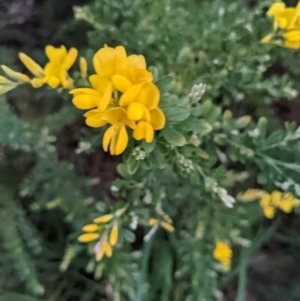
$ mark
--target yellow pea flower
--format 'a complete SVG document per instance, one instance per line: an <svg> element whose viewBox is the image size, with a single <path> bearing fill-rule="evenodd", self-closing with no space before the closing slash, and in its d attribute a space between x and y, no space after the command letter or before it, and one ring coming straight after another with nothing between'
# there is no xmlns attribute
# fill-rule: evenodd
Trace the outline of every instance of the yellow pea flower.
<svg viewBox="0 0 300 301"><path fill-rule="evenodd" d="M118 240L118 224L114 224L110 233L109 240L109 242L111 246L115 246Z"/></svg>
<svg viewBox="0 0 300 301"><path fill-rule="evenodd" d="M265 192L263 190L251 188L246 191L242 193L239 194L237 198L242 201L246 202L250 202L255 200L261 197Z"/></svg>
<svg viewBox="0 0 300 301"><path fill-rule="evenodd" d="M93 220L95 224L96 223L106 223L112 220L114 216L113 214L107 214L102 216L101 216Z"/></svg>
<svg viewBox="0 0 300 301"><path fill-rule="evenodd" d="M84 234L78 237L78 241L84 243L92 242L93 241L99 238L99 234L95 233L88 233Z"/></svg>
<svg viewBox="0 0 300 301"><path fill-rule="evenodd" d="M159 225L165 230L169 232L174 232L175 230L175 228L173 227L171 218L168 215L164 214L161 218L161 219L150 218L148 222L149 227L150 226L153 226L157 224L161 224Z"/></svg>
<svg viewBox="0 0 300 301"><path fill-rule="evenodd" d="M232 254L233 254L232 250L228 244L226 242L222 241L218 241L213 251L213 257L218 261L219 261L222 266L224 272L228 272L230 270L231 264Z"/></svg>
<svg viewBox="0 0 300 301"><path fill-rule="evenodd" d="M261 196L260 203L260 204L262 207L267 206L271 203L271 195L267 193L265 193Z"/></svg>
<svg viewBox="0 0 300 301"><path fill-rule="evenodd" d="M46 83L52 88L57 88L60 84L65 88L70 89L73 83L68 75L68 71L74 63L77 57L78 52L75 48L71 48L68 52L64 46L56 48L51 45L47 45L45 49L46 56L48 57L49 61L45 66L44 69L28 56L26 54L22 53L19 54L19 58L26 67L35 77L31 82L32 86L36 88L40 87Z"/></svg>
<svg viewBox="0 0 300 301"><path fill-rule="evenodd" d="M271 202L273 206L278 207L281 201L282 197L282 193L279 191L276 190L272 192L271 197Z"/></svg>
<svg viewBox="0 0 300 301"><path fill-rule="evenodd" d="M148 224L150 226L154 226L158 221L158 220L154 218L150 218Z"/></svg>

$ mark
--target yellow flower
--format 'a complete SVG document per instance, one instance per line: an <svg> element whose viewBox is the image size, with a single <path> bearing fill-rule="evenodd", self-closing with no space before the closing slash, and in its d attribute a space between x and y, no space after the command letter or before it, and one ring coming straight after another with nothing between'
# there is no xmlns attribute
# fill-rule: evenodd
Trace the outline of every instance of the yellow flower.
<svg viewBox="0 0 300 301"><path fill-rule="evenodd" d="M284 42L284 46L287 48L296 49L300 48L300 28L297 30L291 30L284 33L283 36L285 40Z"/></svg>
<svg viewBox="0 0 300 301"><path fill-rule="evenodd" d="M20 53L19 57L22 62L26 67L35 77L31 81L32 86L36 88L40 87L46 83L52 88L56 88L60 85L67 89L71 88L73 84L72 80L68 77L68 71L74 63L77 57L77 51L75 48L71 48L68 52L64 46L56 48L51 45L47 45L45 49L46 56L48 57L49 61L45 66L44 69L33 60L24 53Z"/></svg>
<svg viewBox="0 0 300 301"><path fill-rule="evenodd" d="M113 214L107 214L102 216L101 216L93 220L95 224L96 223L106 223L112 220L114 216Z"/></svg>
<svg viewBox="0 0 300 301"><path fill-rule="evenodd" d="M153 74L146 69L146 59L141 55L133 55L127 56L125 48L122 45L115 48L105 46L98 51L94 56L93 61L94 68L97 74L89 77L92 88L80 88L74 89L69 93L73 94L73 103L78 109L91 110L84 114L86 118L86 124L91 127L101 127L110 124L103 136L102 146L105 151L109 150L112 155L118 155L124 152L128 144L129 136L128 138L127 127L133 129L133 138L137 140L145 139L146 142L151 143L154 138L154 131L162 129L165 125L166 119L162 110L158 107L160 98L160 93L156 85L152 83L153 79Z"/></svg>
<svg viewBox="0 0 300 301"><path fill-rule="evenodd" d="M112 228L111 233L110 231L109 242L111 246L115 246L118 240L118 225L115 223Z"/></svg>
<svg viewBox="0 0 300 301"><path fill-rule="evenodd" d="M92 242L93 241L99 238L99 234L95 233L88 233L84 234L78 237L78 241L84 243Z"/></svg>
<svg viewBox="0 0 300 301"><path fill-rule="evenodd" d="M216 244L216 245L213 252L213 257L218 261L219 261L222 266L224 272L228 272L230 270L231 264L231 260L233 252L232 251L230 247L227 243L222 241L218 241Z"/></svg>

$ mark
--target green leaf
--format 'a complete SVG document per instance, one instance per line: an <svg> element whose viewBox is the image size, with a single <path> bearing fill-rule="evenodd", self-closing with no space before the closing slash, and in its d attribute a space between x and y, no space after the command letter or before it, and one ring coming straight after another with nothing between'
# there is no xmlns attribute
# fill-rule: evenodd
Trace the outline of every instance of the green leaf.
<svg viewBox="0 0 300 301"><path fill-rule="evenodd" d="M154 84L159 88L161 94L163 94L169 91L174 87L175 83L173 77L169 76L165 76L161 78Z"/></svg>
<svg viewBox="0 0 300 301"><path fill-rule="evenodd" d="M165 138L167 142L168 142L172 145L177 146L182 146L186 144L187 142L184 136L179 132L172 128L168 127L166 127L162 132L163 137Z"/></svg>
<svg viewBox="0 0 300 301"><path fill-rule="evenodd" d="M124 238L127 242L131 243L135 241L135 234L131 231L127 229L123 229L123 232L122 230Z"/></svg>
<svg viewBox="0 0 300 301"><path fill-rule="evenodd" d="M201 135L202 136L203 136L212 131L213 128L212 127L209 123L202 119L199 119L193 116L189 116L187 119L177 125L177 127L182 129L186 131L192 131Z"/></svg>
<svg viewBox="0 0 300 301"><path fill-rule="evenodd" d="M189 110L183 107L167 107L162 109L166 117L167 122L176 122L182 121L188 118L190 114Z"/></svg>
<svg viewBox="0 0 300 301"><path fill-rule="evenodd" d="M131 178L130 173L129 175L128 170L126 164L122 163L120 163L117 167L117 172L124 178Z"/></svg>
<svg viewBox="0 0 300 301"><path fill-rule="evenodd" d="M160 99L160 106L165 106L165 107L177 105L181 102L180 101L177 95L175 95L167 93L167 94L162 95Z"/></svg>

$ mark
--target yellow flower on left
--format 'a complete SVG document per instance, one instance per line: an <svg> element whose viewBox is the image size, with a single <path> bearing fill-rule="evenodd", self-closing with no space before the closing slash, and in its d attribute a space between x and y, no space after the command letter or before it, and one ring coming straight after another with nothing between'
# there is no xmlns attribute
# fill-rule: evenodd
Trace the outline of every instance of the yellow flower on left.
<svg viewBox="0 0 300 301"><path fill-rule="evenodd" d="M60 85L67 89L71 88L73 84L72 80L68 77L68 70L72 67L76 60L78 52L75 48L71 48L68 52L64 46L56 48L51 45L47 45L45 49L46 56L48 57L49 61L45 66L44 69L33 60L24 53L20 53L19 57L22 62L26 67L35 77L31 81L33 87L37 88L41 86L46 83L52 88L56 88Z"/></svg>

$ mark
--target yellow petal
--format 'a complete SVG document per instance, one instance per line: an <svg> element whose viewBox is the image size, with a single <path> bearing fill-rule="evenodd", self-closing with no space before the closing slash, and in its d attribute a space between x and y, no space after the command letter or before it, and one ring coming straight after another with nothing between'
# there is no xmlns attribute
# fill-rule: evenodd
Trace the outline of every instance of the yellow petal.
<svg viewBox="0 0 300 301"><path fill-rule="evenodd" d="M105 249L102 247L104 246L100 247L100 249L96 255L96 261L100 261L102 259L105 252Z"/></svg>
<svg viewBox="0 0 300 301"><path fill-rule="evenodd" d="M82 231L87 232L95 232L99 230L99 229L98 225L94 224L87 224L89 225L85 225L82 229Z"/></svg>
<svg viewBox="0 0 300 301"><path fill-rule="evenodd" d="M103 120L103 113L96 113L98 114L93 114L87 117L86 121L85 121L88 126L96 128L99 127L101 127L107 124L107 121Z"/></svg>
<svg viewBox="0 0 300 301"><path fill-rule="evenodd" d="M115 151L115 155L118 155L124 152L128 144L128 136L126 128L125 124L124 126L123 124L120 128L117 142Z"/></svg>
<svg viewBox="0 0 300 301"><path fill-rule="evenodd" d="M300 30L292 30L290 31L289 31L283 34L283 36L287 41L292 42L296 42L300 43Z"/></svg>
<svg viewBox="0 0 300 301"><path fill-rule="evenodd" d="M38 78L34 78L31 80L31 84L33 88L39 88L45 84L45 79Z"/></svg>
<svg viewBox="0 0 300 301"><path fill-rule="evenodd" d="M160 93L157 87L152 83L145 83L142 88L140 92L137 97L137 102L141 103L150 110L152 110L158 106L159 101L160 97Z"/></svg>
<svg viewBox="0 0 300 301"><path fill-rule="evenodd" d="M299 49L300 47L300 43L298 42L291 42L286 40L285 42L284 40L284 47L292 49Z"/></svg>
<svg viewBox="0 0 300 301"><path fill-rule="evenodd" d="M84 110L93 108L97 106L101 100L101 97L87 94L82 94L84 95L81 95L74 97L72 101L75 106L79 109L80 109Z"/></svg>
<svg viewBox="0 0 300 301"><path fill-rule="evenodd" d="M70 48L70 51L69 49L68 53L63 62L62 65L64 69L68 70L72 67L75 62L77 58L78 52L76 48Z"/></svg>
<svg viewBox="0 0 300 301"><path fill-rule="evenodd" d="M158 107L156 107L156 108L150 111L151 120L151 124L152 124L154 130L159 130L165 127L166 120L165 116L162 110Z"/></svg>
<svg viewBox="0 0 300 301"><path fill-rule="evenodd" d="M64 60L67 55L67 51L65 47L62 45L61 47L57 47L57 48L51 45L47 45L45 48L45 52L50 62L54 62L60 64L62 64Z"/></svg>
<svg viewBox="0 0 300 301"><path fill-rule="evenodd" d="M39 77L39 78L44 76L44 71L41 66L37 64L37 63L25 54L23 53L19 53L19 57L22 62L31 73L37 77Z"/></svg>
<svg viewBox="0 0 300 301"><path fill-rule="evenodd" d="M75 89L74 89L69 92L70 94L74 94L75 96L84 94L88 94L96 96L100 96L100 95L96 90L89 88L77 88Z"/></svg>
<svg viewBox="0 0 300 301"><path fill-rule="evenodd" d="M127 57L128 61L128 66L129 68L133 68L146 69L146 61L144 56L142 55L131 55Z"/></svg>
<svg viewBox="0 0 300 301"><path fill-rule="evenodd" d="M45 80L50 87L54 89L58 87L60 83L60 82L59 78L58 78L54 76L51 76L45 79Z"/></svg>
<svg viewBox="0 0 300 301"><path fill-rule="evenodd" d="M142 119L143 115L144 116L147 109L144 105L136 102L133 102L128 106L127 111L127 117L132 120L137 120L135 121Z"/></svg>
<svg viewBox="0 0 300 301"><path fill-rule="evenodd" d="M115 49L115 53L114 68L114 72L115 74L119 71L117 70L123 69L127 67L127 54L125 48L122 46L117 46Z"/></svg>
<svg viewBox="0 0 300 301"><path fill-rule="evenodd" d="M268 206L270 204L271 200L271 195L267 193L264 193L261 197L260 201L260 205L264 207L264 206Z"/></svg>
<svg viewBox="0 0 300 301"><path fill-rule="evenodd" d="M112 78L113 85L115 88L123 93L125 93L128 89L132 87L133 84L132 84L130 80L125 77L125 76L117 74L118 75L114 75Z"/></svg>
<svg viewBox="0 0 300 301"><path fill-rule="evenodd" d="M83 243L87 243L95 240L99 238L99 234L95 233L88 233L84 234L78 237L78 241Z"/></svg>
<svg viewBox="0 0 300 301"><path fill-rule="evenodd" d="M282 13L285 9L285 4L282 2L277 2L273 3L267 12L268 17L269 16L274 16L279 14L277 13Z"/></svg>
<svg viewBox="0 0 300 301"><path fill-rule="evenodd" d="M5 73L10 77L19 81L26 82L30 82L30 78L27 75L17 72L14 71L8 67L4 65L1 65L2 68Z"/></svg>
<svg viewBox="0 0 300 301"><path fill-rule="evenodd" d="M161 225L166 231L170 232L174 232L175 228L170 224L166 222L160 222Z"/></svg>
<svg viewBox="0 0 300 301"><path fill-rule="evenodd" d="M120 97L119 104L121 106L128 106L131 102L135 102L140 92L144 85L144 83L136 85L135 85L130 88Z"/></svg>
<svg viewBox="0 0 300 301"><path fill-rule="evenodd" d="M7 78L3 76L0 76L0 85L4 85L17 84L13 82Z"/></svg>
<svg viewBox="0 0 300 301"><path fill-rule="evenodd" d="M140 140L145 139L147 143L151 143L153 140L154 136L154 132L153 128L151 124L145 121L140 121L136 126L133 132L133 136L136 140Z"/></svg>
<svg viewBox="0 0 300 301"><path fill-rule="evenodd" d="M95 224L96 223L106 223L110 221L115 216L112 214L106 214L108 215L104 215L97 218L93 220Z"/></svg>
<svg viewBox="0 0 300 301"><path fill-rule="evenodd" d="M106 88L105 92L101 98L100 102L98 104L98 109L101 111L105 111L107 108L112 102L112 96L111 98L112 92L112 83L110 83Z"/></svg>
<svg viewBox="0 0 300 301"><path fill-rule="evenodd" d="M280 191L273 191L271 195L271 201L272 205L276 206L275 207L279 206L280 202L281 202L282 194Z"/></svg>
<svg viewBox="0 0 300 301"><path fill-rule="evenodd" d="M275 214L275 208L271 206L266 206L262 207L264 215L269 219L273 219Z"/></svg>
<svg viewBox="0 0 300 301"><path fill-rule="evenodd" d="M149 82L153 81L153 77L152 73L146 70L142 69L132 69L130 72L133 79L134 84L138 84L144 82Z"/></svg>
<svg viewBox="0 0 300 301"><path fill-rule="evenodd" d="M111 257L112 255L112 249L110 245L108 244L110 243L104 242L103 247L105 253L107 257Z"/></svg>
<svg viewBox="0 0 300 301"><path fill-rule="evenodd" d="M86 78L87 76L87 70L88 68L86 59L84 57L80 57L79 63L81 75L82 78Z"/></svg>
<svg viewBox="0 0 300 301"><path fill-rule="evenodd" d="M114 224L110 233L109 242L111 246L115 246L118 240L118 225L116 224Z"/></svg>
<svg viewBox="0 0 300 301"><path fill-rule="evenodd" d="M110 78L114 75L114 74L115 52L113 48L109 47L103 47L105 48L101 48L98 52L97 51L93 58L93 63L96 73L100 75L104 75Z"/></svg>
<svg viewBox="0 0 300 301"><path fill-rule="evenodd" d="M153 218L150 218L148 224L150 226L152 226L156 224L157 223L157 219Z"/></svg>
<svg viewBox="0 0 300 301"><path fill-rule="evenodd" d="M102 95L106 92L107 88L107 87L112 86L112 84L110 80L104 76L102 75L93 75L89 77L89 80L93 88L101 95Z"/></svg>
<svg viewBox="0 0 300 301"><path fill-rule="evenodd" d="M105 132L103 136L102 144L104 151L108 152L108 147L111 141L113 136L115 135L117 130L117 126L113 125L109 127Z"/></svg>

